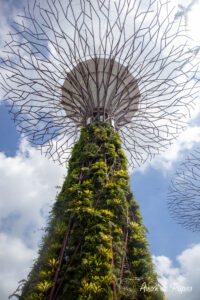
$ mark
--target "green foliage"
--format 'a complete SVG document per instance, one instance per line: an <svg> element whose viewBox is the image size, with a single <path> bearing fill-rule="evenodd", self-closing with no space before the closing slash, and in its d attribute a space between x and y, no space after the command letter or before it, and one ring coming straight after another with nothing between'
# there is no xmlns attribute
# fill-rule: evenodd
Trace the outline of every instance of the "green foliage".
<svg viewBox="0 0 200 300"><path fill-rule="evenodd" d="M146 229L143 224L138 205L133 199L129 186L129 179L126 159L121 149L121 143L118 133L108 124L96 123L82 129L79 141L74 147L69 164L68 175L52 209L46 232L41 244L38 258L34 265L22 290L21 300L40 299L48 299L59 263L62 244L68 231L69 235L65 248L63 260L60 267L56 290L62 281L57 300L65 299L80 300L85 299L98 300L113 300L113 286L116 286L117 299L154 299L164 300L164 295L160 290L149 292L140 290L141 285L145 283L152 286L158 285L157 277L154 271L146 239ZM121 274L123 259L125 252L126 256L123 274ZM128 244L125 246L125 237L128 231Z"/></svg>

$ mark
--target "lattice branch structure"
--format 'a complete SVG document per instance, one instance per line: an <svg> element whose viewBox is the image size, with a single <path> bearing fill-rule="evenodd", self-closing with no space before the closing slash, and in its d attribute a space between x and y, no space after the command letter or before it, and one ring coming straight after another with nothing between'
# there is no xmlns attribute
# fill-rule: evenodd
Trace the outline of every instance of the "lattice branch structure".
<svg viewBox="0 0 200 300"><path fill-rule="evenodd" d="M146 1L118 0L114 1L104 0L77 0L73 1L49 0L42 2L36 0L32 3L28 2L23 15L19 16L14 26L14 31L10 33L10 39L5 48L5 56L1 60L3 71L2 85L5 92L5 100L10 103L10 110L19 132L23 134L29 140L31 144L39 148L47 155L62 164L68 160L72 145L78 140L80 128L95 120L109 121L118 130L131 165L135 167L143 163L165 149L182 130L184 126L198 92L197 81L198 64L185 31L181 18L175 18L176 9L171 7L171 3L167 1L152 0Z"/></svg>
<svg viewBox="0 0 200 300"><path fill-rule="evenodd" d="M200 148L196 148L187 158L180 166L175 175L169 187L168 198L168 205L170 212L172 216L177 222L185 227L185 228L195 232L196 231L200 231L200 162Z"/></svg>

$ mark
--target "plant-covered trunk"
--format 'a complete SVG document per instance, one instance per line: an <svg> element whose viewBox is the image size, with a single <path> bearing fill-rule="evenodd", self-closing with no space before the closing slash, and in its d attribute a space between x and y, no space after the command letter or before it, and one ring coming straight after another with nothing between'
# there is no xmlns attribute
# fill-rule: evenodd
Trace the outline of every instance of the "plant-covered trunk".
<svg viewBox="0 0 200 300"><path fill-rule="evenodd" d="M49 223L39 251L39 256L32 269L22 290L21 300L35 300L39 299L60 300L69 299L73 300L86 299L104 300L109 299L164 299L164 295L160 290L154 270L146 239L146 231L137 205L130 190L126 159L121 149L121 143L118 133L108 124L94 123L82 129L79 141L74 147L69 164L68 175L53 207Z"/></svg>

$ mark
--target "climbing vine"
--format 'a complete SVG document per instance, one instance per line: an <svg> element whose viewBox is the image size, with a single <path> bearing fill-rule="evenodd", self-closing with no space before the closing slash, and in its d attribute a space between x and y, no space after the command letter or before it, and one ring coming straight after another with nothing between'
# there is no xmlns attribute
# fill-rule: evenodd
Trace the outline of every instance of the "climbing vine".
<svg viewBox="0 0 200 300"><path fill-rule="evenodd" d="M41 300L45 299L52 300L61 300L65 299L78 300L86 299L90 300L133 299L143 300L148 299L157 300L166 299L160 289L151 259L146 238L146 230L143 224L138 205L130 191L126 159L121 147L121 143L118 133L107 123L94 123L82 129L79 141L74 147L69 164L68 175L52 209L48 224L40 248L38 257L22 289L20 300ZM148 286L158 287L150 292L140 288L144 283Z"/></svg>

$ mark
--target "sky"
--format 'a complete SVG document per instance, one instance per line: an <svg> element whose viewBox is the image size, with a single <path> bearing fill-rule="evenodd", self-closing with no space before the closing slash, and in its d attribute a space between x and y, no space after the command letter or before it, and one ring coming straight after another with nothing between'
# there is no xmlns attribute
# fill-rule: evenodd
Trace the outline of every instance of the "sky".
<svg viewBox="0 0 200 300"><path fill-rule="evenodd" d="M26 277L37 254L37 250L49 211L59 190L56 186L61 186L67 171L65 167L57 165L40 154L40 152L30 146L28 142L17 133L14 123L3 100L3 94L0 90L0 196L0 300L6 300L17 287L19 281ZM131 177L130 186L140 207L144 223L149 232L147 236L152 256L163 287L169 300L199 300L200 290L199 282L200 274L200 233L193 233L181 227L170 217L167 207L167 196L168 186L179 164L190 151L200 143L200 108L197 107L192 120L184 132L165 153L130 173ZM10 23L20 10L22 6L22 1L6 0L0 0L0 51L3 56L3 41L7 38L6 34L10 31ZM191 32L198 44L199 35L198 28L200 28L198 13L200 9L200 1L194 2L187 16L187 25L190 26ZM181 4L187 6L187 2L182 0Z"/></svg>

